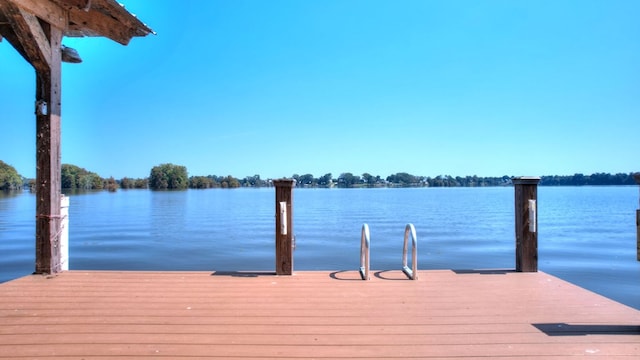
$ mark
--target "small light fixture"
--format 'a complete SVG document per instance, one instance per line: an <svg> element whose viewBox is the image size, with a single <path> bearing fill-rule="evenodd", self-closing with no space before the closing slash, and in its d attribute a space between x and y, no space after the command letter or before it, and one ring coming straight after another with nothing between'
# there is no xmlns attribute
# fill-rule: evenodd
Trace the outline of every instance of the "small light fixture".
<svg viewBox="0 0 640 360"><path fill-rule="evenodd" d="M62 45L61 49L62 53L62 60L63 62L72 63L81 63L82 61L78 53L75 49Z"/></svg>
<svg viewBox="0 0 640 360"><path fill-rule="evenodd" d="M42 100L38 100L35 105L36 111L35 110L36 115L48 115L48 106L46 101Z"/></svg>

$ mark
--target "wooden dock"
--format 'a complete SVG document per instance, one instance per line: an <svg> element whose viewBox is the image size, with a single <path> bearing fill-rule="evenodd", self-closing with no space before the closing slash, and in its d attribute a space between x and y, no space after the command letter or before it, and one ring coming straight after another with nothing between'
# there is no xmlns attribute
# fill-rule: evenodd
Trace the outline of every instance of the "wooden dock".
<svg viewBox="0 0 640 360"><path fill-rule="evenodd" d="M418 281L408 281L400 271L374 272L370 281L361 281L357 271L333 272L297 272L292 276L278 276L262 273L232 272L102 272L70 271L51 277L35 275L0 284L0 359L176 358L317 359L393 359L475 359L517 358L556 359L595 357L610 359L640 359L640 312L544 273L517 273L510 271L420 271Z"/></svg>

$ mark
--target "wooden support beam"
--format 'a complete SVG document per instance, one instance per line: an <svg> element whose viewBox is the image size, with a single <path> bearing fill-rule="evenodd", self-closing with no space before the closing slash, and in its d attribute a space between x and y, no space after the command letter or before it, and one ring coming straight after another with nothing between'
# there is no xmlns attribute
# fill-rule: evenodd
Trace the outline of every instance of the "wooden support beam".
<svg viewBox="0 0 640 360"><path fill-rule="evenodd" d="M62 7L66 9L80 9L86 11L87 11L91 8L92 0L52 0L57 3Z"/></svg>
<svg viewBox="0 0 640 360"><path fill-rule="evenodd" d="M22 45L14 31L11 25L0 25L0 32L4 37L27 62L31 62L29 58L22 46Z"/></svg>
<svg viewBox="0 0 640 360"><path fill-rule="evenodd" d="M7 19L10 24L22 51L18 50L37 71L47 71L50 67L51 47L39 21L32 13L14 5L11 1L4 1L0 3L0 10L6 15Z"/></svg>
<svg viewBox="0 0 640 360"><path fill-rule="evenodd" d="M39 53L39 56L47 63L47 67L50 68L52 64L50 63L51 53L52 50L48 39L44 32L41 24L37 17L30 13L24 10L20 9L20 13L26 24L31 34Z"/></svg>
<svg viewBox="0 0 640 360"><path fill-rule="evenodd" d="M60 256L60 235L61 159L61 50L62 30L46 24L43 29L49 40L50 47L54 49L51 54L51 67L45 71L37 69L36 74L36 98L37 104L44 104L36 107L36 252L36 267L35 272L41 274L52 274L61 271Z"/></svg>
<svg viewBox="0 0 640 360"><path fill-rule="evenodd" d="M20 8L32 14L55 27L64 31L66 29L68 22L68 13L62 8L52 1L32 0L3 0L2 2L11 3Z"/></svg>

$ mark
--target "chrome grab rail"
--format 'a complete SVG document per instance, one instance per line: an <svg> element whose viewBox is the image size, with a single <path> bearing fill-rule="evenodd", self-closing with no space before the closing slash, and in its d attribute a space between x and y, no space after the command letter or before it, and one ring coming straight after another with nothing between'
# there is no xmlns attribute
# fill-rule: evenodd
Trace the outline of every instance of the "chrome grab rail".
<svg viewBox="0 0 640 360"><path fill-rule="evenodd" d="M410 278L408 279L416 280L418 279L417 266L417 237L415 228L413 224L407 224L405 230L404 236L403 257L403 266L402 271ZM408 249L408 241L409 235L411 235L412 241L412 266L411 270L407 265L408 261L407 255Z"/></svg>
<svg viewBox="0 0 640 360"><path fill-rule="evenodd" d="M369 229L368 224L364 223L362 227L361 236L360 262L360 266L359 270L362 280L369 280L370 264L370 233Z"/></svg>

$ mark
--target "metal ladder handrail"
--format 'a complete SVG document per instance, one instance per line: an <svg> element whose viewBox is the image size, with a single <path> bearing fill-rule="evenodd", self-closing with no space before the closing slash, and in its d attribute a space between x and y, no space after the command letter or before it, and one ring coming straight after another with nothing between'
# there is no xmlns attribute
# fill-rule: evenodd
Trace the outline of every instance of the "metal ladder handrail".
<svg viewBox="0 0 640 360"><path fill-rule="evenodd" d="M402 271L410 278L408 279L416 280L418 279L417 264L417 237L415 228L413 224L410 223L406 225L404 235L403 258L403 266ZM408 260L407 256L408 248L408 238L411 234L412 242L412 266L411 270L407 265Z"/></svg>
<svg viewBox="0 0 640 360"><path fill-rule="evenodd" d="M360 264L359 270L362 280L369 280L370 264L370 233L368 224L364 223L362 227L361 234Z"/></svg>

